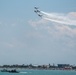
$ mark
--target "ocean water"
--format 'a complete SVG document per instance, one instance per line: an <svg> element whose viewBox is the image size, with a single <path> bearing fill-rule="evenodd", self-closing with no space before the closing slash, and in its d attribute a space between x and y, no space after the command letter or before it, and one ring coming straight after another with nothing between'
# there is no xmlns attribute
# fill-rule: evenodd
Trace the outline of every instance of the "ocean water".
<svg viewBox="0 0 76 75"><path fill-rule="evenodd" d="M76 71L70 71L58 70L21 70L20 73L12 73L4 72L0 72L0 75L76 75Z"/></svg>

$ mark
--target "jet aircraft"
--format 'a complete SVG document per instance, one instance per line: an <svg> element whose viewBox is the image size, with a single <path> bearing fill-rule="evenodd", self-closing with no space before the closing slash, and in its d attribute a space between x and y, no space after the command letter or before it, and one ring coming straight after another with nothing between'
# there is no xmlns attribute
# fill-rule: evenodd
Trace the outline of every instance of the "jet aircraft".
<svg viewBox="0 0 76 75"><path fill-rule="evenodd" d="M36 9L38 9L38 7L33 7Z"/></svg>

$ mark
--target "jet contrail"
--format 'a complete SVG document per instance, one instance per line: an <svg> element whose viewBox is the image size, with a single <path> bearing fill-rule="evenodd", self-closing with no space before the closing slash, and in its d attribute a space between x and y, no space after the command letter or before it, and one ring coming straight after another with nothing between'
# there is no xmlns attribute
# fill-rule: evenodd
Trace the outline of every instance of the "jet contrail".
<svg viewBox="0 0 76 75"><path fill-rule="evenodd" d="M70 16L70 17L66 15L64 16L65 15L61 15L57 13L47 13L43 11L41 11L36 7L35 6L35 11L33 12L37 13L38 16L46 20L47 20L58 23L69 25L76 25L76 17L74 17L74 18Z"/></svg>
<svg viewBox="0 0 76 75"><path fill-rule="evenodd" d="M69 18L68 16L59 15L52 13L48 13L41 11L42 15L42 18L50 21L59 23L63 24L72 25L76 25L76 19Z"/></svg>

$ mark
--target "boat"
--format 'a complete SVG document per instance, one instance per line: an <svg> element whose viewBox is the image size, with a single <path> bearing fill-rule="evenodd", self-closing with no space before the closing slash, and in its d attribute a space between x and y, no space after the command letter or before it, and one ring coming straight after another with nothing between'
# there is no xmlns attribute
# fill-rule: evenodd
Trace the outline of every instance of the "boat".
<svg viewBox="0 0 76 75"><path fill-rule="evenodd" d="M18 73L20 72L15 69L7 72L12 73Z"/></svg>

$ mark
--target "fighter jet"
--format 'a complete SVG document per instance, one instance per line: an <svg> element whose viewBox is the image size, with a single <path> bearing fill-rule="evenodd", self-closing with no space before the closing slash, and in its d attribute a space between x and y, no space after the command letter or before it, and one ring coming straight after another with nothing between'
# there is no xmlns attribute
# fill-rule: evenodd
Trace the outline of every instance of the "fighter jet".
<svg viewBox="0 0 76 75"><path fill-rule="evenodd" d="M38 9L38 7L33 7L36 9Z"/></svg>
<svg viewBox="0 0 76 75"><path fill-rule="evenodd" d="M39 17L42 17L42 15L38 14Z"/></svg>

